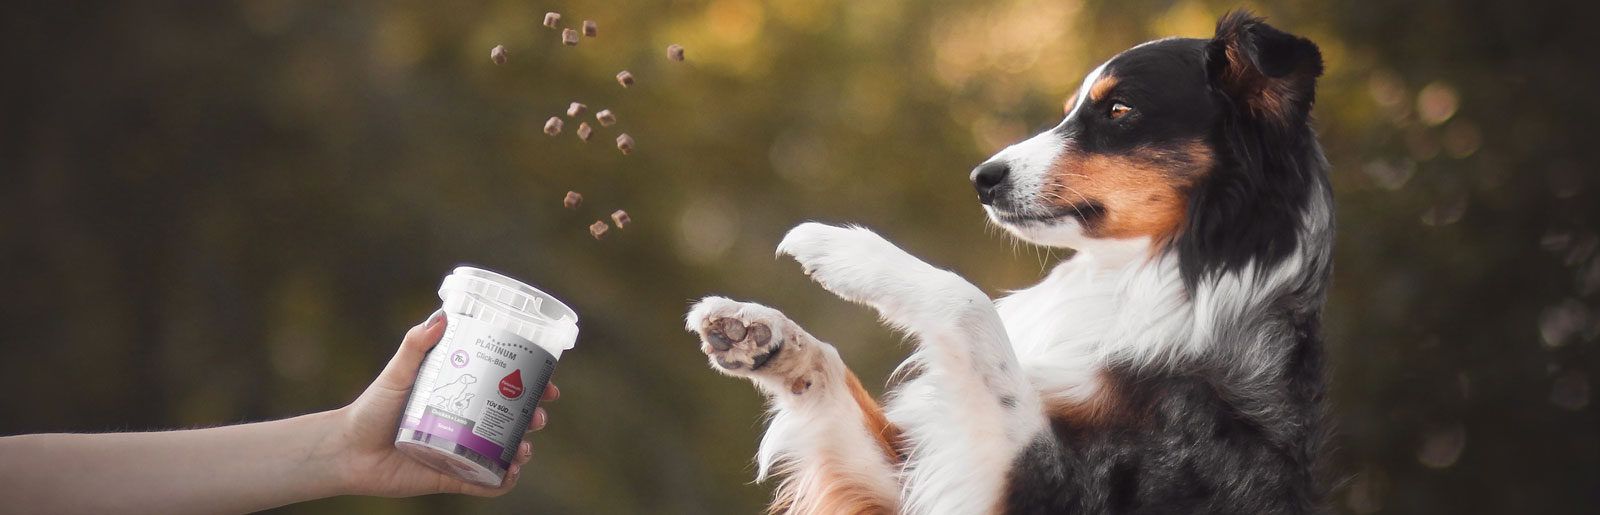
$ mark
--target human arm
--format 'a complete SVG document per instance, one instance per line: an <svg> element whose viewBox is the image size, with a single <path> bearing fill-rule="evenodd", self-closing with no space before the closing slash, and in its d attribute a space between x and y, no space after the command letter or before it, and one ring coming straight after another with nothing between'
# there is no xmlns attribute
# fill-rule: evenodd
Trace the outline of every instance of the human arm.
<svg viewBox="0 0 1600 515"><path fill-rule="evenodd" d="M190 430L136 433L22 435L0 438L0 506L38 513L114 512L119 513L237 513L255 511L312 499L349 494L396 497L432 493L460 493L483 496L501 495L515 486L522 465L532 456L528 442L523 442L502 486L493 489L468 484L437 472L398 453L393 446L396 425L423 356L438 341L445 328L444 318L437 316L407 332L400 348L379 376L352 404L338 409L274 421ZM529 430L541 429L548 418L542 407L535 414ZM553 384L545 392L544 401L560 396Z"/></svg>

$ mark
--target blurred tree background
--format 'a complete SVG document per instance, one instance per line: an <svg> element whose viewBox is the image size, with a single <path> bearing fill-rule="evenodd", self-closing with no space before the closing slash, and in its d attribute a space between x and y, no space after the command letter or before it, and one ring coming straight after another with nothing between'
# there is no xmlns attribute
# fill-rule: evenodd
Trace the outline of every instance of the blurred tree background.
<svg viewBox="0 0 1600 515"><path fill-rule="evenodd" d="M1062 101L1091 67L1134 43L1171 35L1207 37L1218 14L1243 5L1320 44L1328 63L1314 114L1334 171L1340 230L1327 330L1334 360L1335 469L1343 481L1332 502L1344 513L1592 513L1600 503L1600 420L1590 394L1600 369L1600 189L1595 169L1595 2L1311 1L1275 6L1194 0L682 0L427 2L250 0L222 2L22 2L0 17L0 47L8 77L0 86L0 279L12 292L0 297L0 432L143 430L252 421L338 407L356 396L390 356L405 329L432 311L439 280L457 263L476 263L528 280L566 299L582 316L579 346L560 365L550 428L532 437L536 458L515 492L502 498L330 499L284 508L285 513L756 513L769 490L750 483L762 401L747 384L712 374L680 319L692 299L715 293L772 304L836 345L869 385L880 385L907 349L866 311L833 298L772 252L785 229L806 220L865 223L926 260L958 271L995 295L1030 284L1067 252L1021 247L986 226L965 176L990 153L1058 121ZM541 134L542 122L575 101L614 111L620 121L588 142ZM562 12L564 27L595 19L600 35L570 49L539 23L544 11ZM597 242L584 227L621 207L636 223ZM569 188L588 198L576 213L559 206ZM625 157L611 143L620 130L638 141ZM509 48L510 62L496 67L487 57L497 43ZM670 43L686 46L687 63L664 59ZM625 68L639 81L625 90L612 77Z"/></svg>

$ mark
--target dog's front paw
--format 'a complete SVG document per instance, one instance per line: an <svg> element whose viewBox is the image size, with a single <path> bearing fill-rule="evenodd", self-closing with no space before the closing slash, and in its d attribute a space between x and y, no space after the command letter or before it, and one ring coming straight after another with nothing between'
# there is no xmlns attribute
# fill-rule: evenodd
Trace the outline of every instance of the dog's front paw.
<svg viewBox="0 0 1600 515"><path fill-rule="evenodd" d="M771 380L795 393L801 393L810 387L809 373L817 368L818 355L815 342L781 312L758 304L734 301L723 297L707 297L695 304L687 315L686 328L702 337L701 351L707 355L714 369L732 375Z"/></svg>
<svg viewBox="0 0 1600 515"><path fill-rule="evenodd" d="M779 244L778 253L791 255L800 262L805 272L826 289L845 299L874 307L891 323L911 331L933 330L973 309L993 311L992 302L980 289L951 272L939 269L918 259L867 229L856 227L845 228L806 222L792 229Z"/></svg>
<svg viewBox="0 0 1600 515"><path fill-rule="evenodd" d="M869 230L858 227L839 227L816 223L804 223L791 230L778 245L777 253L790 255L800 263L805 272L826 289L847 300L872 304L880 302L878 297L906 284L904 275L918 272L922 268L931 268Z"/></svg>

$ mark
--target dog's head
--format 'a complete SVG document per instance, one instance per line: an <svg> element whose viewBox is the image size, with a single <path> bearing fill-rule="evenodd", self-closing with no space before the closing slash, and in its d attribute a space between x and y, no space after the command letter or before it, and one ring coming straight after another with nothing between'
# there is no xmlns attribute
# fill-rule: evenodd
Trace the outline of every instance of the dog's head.
<svg viewBox="0 0 1600 515"><path fill-rule="evenodd" d="M990 219L1020 238L1043 245L1088 249L1107 242L1148 240L1158 246L1173 245L1186 238L1207 238L1212 231L1225 235L1242 223L1263 230L1253 217L1271 218L1273 209L1302 207L1310 185L1304 173L1293 169L1296 149L1277 147L1305 140L1314 146L1308 123L1316 78L1322 71L1320 52L1310 41L1278 30L1244 12L1223 16L1212 39L1169 38L1139 45L1117 55L1088 74L1079 90L1065 102L1065 117L1057 126L1003 150L971 172L971 180Z"/></svg>

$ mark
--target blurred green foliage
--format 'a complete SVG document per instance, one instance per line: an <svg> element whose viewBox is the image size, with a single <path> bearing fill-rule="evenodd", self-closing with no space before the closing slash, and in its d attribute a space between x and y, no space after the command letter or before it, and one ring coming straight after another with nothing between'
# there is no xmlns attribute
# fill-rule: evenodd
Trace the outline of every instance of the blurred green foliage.
<svg viewBox="0 0 1600 515"><path fill-rule="evenodd" d="M906 349L867 312L832 298L771 252L784 230L805 219L860 223L997 294L1029 284L1066 252L1020 246L985 225L965 177L982 158L1058 119L1062 100L1092 66L1134 43L1171 35L1204 37L1230 2L1134 0L711 0L583 2L324 2L251 0L239 2L27 2L0 18L0 51L7 69L0 106L0 278L12 292L0 298L0 432L145 430L258 420L335 407L355 397L388 358L404 330L434 309L436 284L454 263L476 263L531 281L568 300L582 316L583 335L555 376L564 391L518 490L503 498L332 499L285 508L288 513L755 513L769 492L749 483L762 403L749 385L710 373L679 318L691 300L712 292L772 304L834 343L868 384L880 384ZM1596 56L1594 2L1318 2L1252 6L1280 27L1315 39L1328 59L1315 114L1334 172L1340 230L1327 329L1334 361L1335 469L1344 480L1332 502L1348 513L1588 513L1600 500L1600 421L1589 393L1600 368L1594 342L1600 334L1600 185L1595 174ZM588 143L539 131L572 100L615 112L620 121ZM545 10L598 22L600 35L570 49L539 23ZM636 224L595 242L584 227L620 207ZM611 144L619 130L634 135L638 149L624 157ZM576 213L559 206L569 188L588 199ZM507 46L511 61L496 67L487 57L495 44ZM686 46L688 62L665 60L669 43ZM612 77L625 68L639 80L626 91Z"/></svg>

